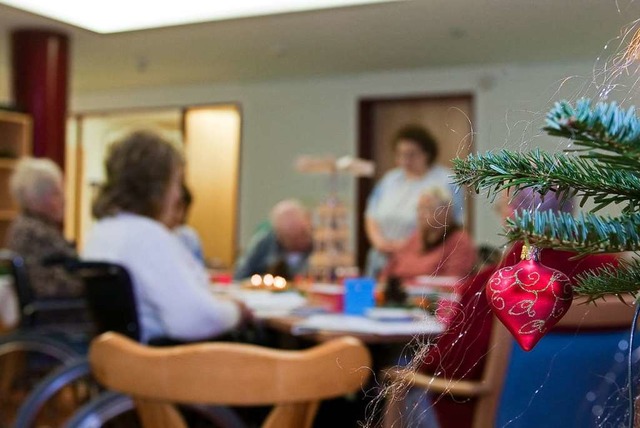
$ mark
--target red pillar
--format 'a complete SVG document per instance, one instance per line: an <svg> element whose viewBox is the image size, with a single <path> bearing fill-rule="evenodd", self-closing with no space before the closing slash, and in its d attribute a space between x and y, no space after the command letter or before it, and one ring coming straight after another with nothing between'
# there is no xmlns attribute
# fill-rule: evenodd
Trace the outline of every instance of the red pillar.
<svg viewBox="0 0 640 428"><path fill-rule="evenodd" d="M14 31L11 38L12 52L12 90L16 107L32 115L33 121L33 155L37 157L49 157L64 169L65 151L65 136L67 109L68 55L68 39L66 35L46 30L36 30L27 29Z"/></svg>

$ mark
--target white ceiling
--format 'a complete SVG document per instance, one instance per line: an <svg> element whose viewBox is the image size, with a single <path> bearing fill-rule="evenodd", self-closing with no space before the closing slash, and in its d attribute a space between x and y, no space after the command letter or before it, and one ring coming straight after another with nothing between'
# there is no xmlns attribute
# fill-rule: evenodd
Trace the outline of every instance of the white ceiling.
<svg viewBox="0 0 640 428"><path fill-rule="evenodd" d="M640 0L414 0L375 5L234 20L109 35L100 35L0 5L0 76L8 81L10 33L15 28L46 27L64 31L72 40L71 90L75 93L131 87L185 84L207 82L239 82L354 73L399 69L490 63L518 63L593 60L618 48L624 28L640 17Z"/></svg>

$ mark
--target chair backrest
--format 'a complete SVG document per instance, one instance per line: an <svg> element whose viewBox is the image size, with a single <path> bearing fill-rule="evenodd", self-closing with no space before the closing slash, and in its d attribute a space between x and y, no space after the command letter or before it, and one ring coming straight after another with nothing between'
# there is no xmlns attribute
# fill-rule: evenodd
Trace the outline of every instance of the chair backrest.
<svg viewBox="0 0 640 428"><path fill-rule="evenodd" d="M17 299L20 316L19 327L27 327L35 324L35 313L29 309L36 299L29 281L23 258L15 252L5 249L0 249L0 266L12 276L12 285Z"/></svg>
<svg viewBox="0 0 640 428"><path fill-rule="evenodd" d="M458 385L463 386L468 383L478 393L472 394L475 399L473 412L469 414L472 428L494 428L498 405L505 381L512 343L511 336L499 320L494 316L484 291L485 285L495 270L496 265L488 265L469 279L460 298L461 310L454 319L450 327L438 341L434 350L444 347L440 352L440 366L445 368L444 372L452 378L444 380L444 384L456 385L456 379L464 379ZM460 400L455 398L457 392L454 387L450 391L459 404ZM457 408L457 413L461 418L466 413ZM464 397L464 387L461 393Z"/></svg>
<svg viewBox="0 0 640 428"><path fill-rule="evenodd" d="M495 270L495 265L491 265L470 276L457 287L461 296L447 329L440 335L435 345L431 346L425 359L426 363L421 369L429 373L443 372L449 377L459 379L472 379L477 380L483 376L492 329L492 313L489 303L484 294L484 288L486 283Z"/></svg>
<svg viewBox="0 0 640 428"><path fill-rule="evenodd" d="M131 278L126 268L116 264L107 262L79 261L67 261L66 268L82 278L85 288L85 296L87 304L97 334L109 331L118 332L136 341L140 340L140 328L135 296Z"/></svg>
<svg viewBox="0 0 640 428"><path fill-rule="evenodd" d="M598 331L622 329L626 330L630 330L635 310L635 298L631 295L623 295L619 297L615 296L608 296L592 303L588 303L587 298L579 298L574 300L569 310L554 327L553 331L569 331L573 332L578 331Z"/></svg>
<svg viewBox="0 0 640 428"><path fill-rule="evenodd" d="M498 406L504 386L513 341L509 332L499 320L494 316L491 337L485 363L484 371L480 383L485 391L484 393L479 395L473 418L473 428L492 428L496 426L496 419Z"/></svg>
<svg viewBox="0 0 640 428"><path fill-rule="evenodd" d="M144 428L181 428L187 426L171 403L196 403L241 406L275 405L262 427L273 428L308 428L312 425L320 400L337 397L356 391L364 384L371 372L371 356L364 344L353 337L342 337L302 351L286 351L244 344L222 342L193 344L164 348L155 348L142 345L116 333L105 333L92 341L89 357L92 369L97 380L108 388L134 396Z"/></svg>
<svg viewBox="0 0 640 428"><path fill-rule="evenodd" d="M512 343L511 336L501 323L492 313L484 291L485 285L495 269L495 265L485 267L462 284L459 310L453 317L447 329L430 348L423 358L424 364L417 372L413 369L392 369L386 373L392 385L403 387L410 386L427 391L432 398L434 408L442 428L493 428L495 424L497 409L504 385ZM385 426L392 427L402 418L401 412L411 413L411 409L403 409L397 395L400 391L392 387L387 403L387 415L385 419Z"/></svg>

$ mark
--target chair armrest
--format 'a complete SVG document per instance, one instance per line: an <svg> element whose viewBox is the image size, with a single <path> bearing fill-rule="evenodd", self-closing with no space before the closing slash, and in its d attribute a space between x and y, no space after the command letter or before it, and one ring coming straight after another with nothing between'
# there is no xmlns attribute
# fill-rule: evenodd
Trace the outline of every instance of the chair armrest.
<svg viewBox="0 0 640 428"><path fill-rule="evenodd" d="M416 387L438 393L445 393L467 397L475 397L483 395L491 391L482 381L475 381L452 379L448 379L415 372L414 370L404 369L392 368L385 370L384 375L388 381L397 382L402 382L404 385Z"/></svg>
<svg viewBox="0 0 640 428"><path fill-rule="evenodd" d="M559 330L566 329L570 329L574 330L579 329L583 331L587 330L610 329L615 328L622 329L626 329L630 328L633 318L635 310L635 297L626 293L620 297L612 296L606 296L605 299L596 301L593 303L587 303L587 298L579 298L574 301L566 314L559 320L554 329Z"/></svg>
<svg viewBox="0 0 640 428"><path fill-rule="evenodd" d="M35 301L25 306L24 310L24 314L28 316L33 314L45 312L50 312L72 310L79 310L84 309L87 307L84 299L81 298L77 299L67 299L45 300Z"/></svg>

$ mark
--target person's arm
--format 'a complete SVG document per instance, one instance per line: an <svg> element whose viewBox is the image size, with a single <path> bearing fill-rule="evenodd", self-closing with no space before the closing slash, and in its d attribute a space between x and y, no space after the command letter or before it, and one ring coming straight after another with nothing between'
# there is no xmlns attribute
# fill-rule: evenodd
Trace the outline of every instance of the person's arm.
<svg viewBox="0 0 640 428"><path fill-rule="evenodd" d="M174 232L178 237L186 246L190 251L193 256L204 266L206 266L204 255L200 238L196 230L190 226L186 225L181 225L183 226L178 227Z"/></svg>
<svg viewBox="0 0 640 428"><path fill-rule="evenodd" d="M374 188L368 199L365 214L365 232L371 246L382 253L391 253L398 250L401 246L401 243L388 240L384 235L376 218L377 209L384 192L385 185L384 185L386 176Z"/></svg>
<svg viewBox="0 0 640 428"><path fill-rule="evenodd" d="M376 220L369 216L365 216L365 231L368 239L372 246L376 249L382 252L392 252L391 248L389 246L389 242L385 238L381 231L379 226Z"/></svg>
<svg viewBox="0 0 640 428"><path fill-rule="evenodd" d="M53 229L36 223L30 223L14 230L11 235L11 241L7 246L24 258L31 284L37 298L65 298L79 296L84 292L83 284L80 279L66 271L63 266L44 266L45 260L50 257L77 258L77 254L74 248L66 241L62 235Z"/></svg>
<svg viewBox="0 0 640 428"><path fill-rule="evenodd" d="M240 257L236 264L234 275L234 280L239 280L247 278L256 273L262 273L266 267L265 262L269 248L269 243L271 232L269 231L260 231L252 238L244 255Z"/></svg>
<svg viewBox="0 0 640 428"><path fill-rule="evenodd" d="M215 297L202 282L201 277L195 274L184 261L177 241L168 233L147 233L144 241L137 243L127 258L130 270L139 287L141 300L145 298L157 313L164 330L170 338L189 341L213 337L231 330L241 322L241 309L235 302Z"/></svg>
<svg viewBox="0 0 640 428"><path fill-rule="evenodd" d="M463 277L469 274L475 266L478 258L477 251L473 242L469 235L463 232L457 232L456 236L452 236L447 239L446 245L443 257L445 257L438 274L442 276L450 276Z"/></svg>
<svg viewBox="0 0 640 428"><path fill-rule="evenodd" d="M412 235L398 251L394 252L391 258L393 262L393 274L400 277L409 278L424 275L432 275L438 268L442 254L442 251L430 251L426 253L422 252L421 238L417 232Z"/></svg>
<svg viewBox="0 0 640 428"><path fill-rule="evenodd" d="M455 185L450 185L452 193L452 207L454 211L454 217L456 221L459 225L465 224L466 216L465 217L464 204L465 188L456 189Z"/></svg>

